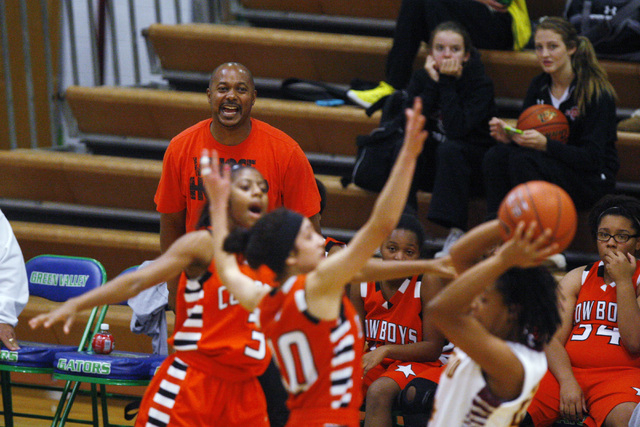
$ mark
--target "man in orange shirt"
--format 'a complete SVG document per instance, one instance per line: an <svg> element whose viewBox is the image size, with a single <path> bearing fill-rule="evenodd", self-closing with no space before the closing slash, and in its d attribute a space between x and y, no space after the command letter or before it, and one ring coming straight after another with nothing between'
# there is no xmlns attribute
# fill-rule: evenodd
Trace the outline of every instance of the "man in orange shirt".
<svg viewBox="0 0 640 427"><path fill-rule="evenodd" d="M205 204L205 192L200 171L200 157L203 149L217 150L220 163L245 164L255 167L268 183L269 211L282 205L309 218L318 232L320 231L320 198L313 171L303 151L295 141L283 132L263 122L249 117L256 98L256 92L252 73L243 65L236 63L225 63L214 69L206 92L211 109L211 117L188 128L172 139L165 153L161 178L154 200L161 215L160 228L160 242L162 252L166 251L174 241L186 233L195 230L202 210ZM272 365L260 379L266 392L270 421L273 426L284 425L287 416L284 402L286 395L280 381L277 369ZM170 306L175 308L178 283L178 278L167 282Z"/></svg>
<svg viewBox="0 0 640 427"><path fill-rule="evenodd" d="M180 236L195 229L205 198L200 171L200 156L203 148L218 151L220 163L248 164L258 169L268 182L269 210L283 206L298 212L310 218L316 229L320 229L319 221L320 199L313 171L303 151L295 141L283 132L263 122L250 117L252 107L257 97L252 74L245 66L237 63L226 63L219 66L212 74L207 94L213 117L197 123L173 138L165 153L161 178L154 200L161 215L160 239L162 253ZM170 303L174 303L176 285L170 285Z"/></svg>

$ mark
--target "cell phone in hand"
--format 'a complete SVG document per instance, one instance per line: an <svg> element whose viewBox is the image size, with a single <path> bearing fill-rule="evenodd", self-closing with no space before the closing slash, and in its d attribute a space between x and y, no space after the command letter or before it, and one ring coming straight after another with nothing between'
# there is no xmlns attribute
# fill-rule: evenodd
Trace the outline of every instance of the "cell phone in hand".
<svg viewBox="0 0 640 427"><path fill-rule="evenodd" d="M522 130L506 125L504 127L505 132L511 136L515 134L522 134L523 132Z"/></svg>

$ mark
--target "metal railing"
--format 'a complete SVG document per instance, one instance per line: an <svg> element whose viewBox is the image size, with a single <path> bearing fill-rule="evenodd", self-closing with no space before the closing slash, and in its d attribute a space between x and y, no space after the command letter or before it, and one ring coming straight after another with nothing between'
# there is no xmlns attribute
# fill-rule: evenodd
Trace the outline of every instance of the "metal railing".
<svg viewBox="0 0 640 427"><path fill-rule="evenodd" d="M69 143L62 112L62 95L69 85L99 86L104 85L142 86L161 83L163 79L150 69L149 55L141 33L143 29L154 23L217 22L226 13L228 0L22 0L8 1L0 0L0 49L2 73L0 96L4 98L1 104L7 110L0 117L6 123L0 123L0 149L62 147Z"/></svg>

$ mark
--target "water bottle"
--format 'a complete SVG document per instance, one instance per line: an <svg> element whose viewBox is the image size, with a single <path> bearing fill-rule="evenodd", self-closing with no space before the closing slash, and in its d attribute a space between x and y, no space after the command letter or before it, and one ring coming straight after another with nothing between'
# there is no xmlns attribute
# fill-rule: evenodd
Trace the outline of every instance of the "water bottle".
<svg viewBox="0 0 640 427"><path fill-rule="evenodd" d="M95 335L92 342L92 347L94 352L98 354L109 354L114 348L114 339L113 335L109 331L109 324L102 323L100 328L100 332Z"/></svg>

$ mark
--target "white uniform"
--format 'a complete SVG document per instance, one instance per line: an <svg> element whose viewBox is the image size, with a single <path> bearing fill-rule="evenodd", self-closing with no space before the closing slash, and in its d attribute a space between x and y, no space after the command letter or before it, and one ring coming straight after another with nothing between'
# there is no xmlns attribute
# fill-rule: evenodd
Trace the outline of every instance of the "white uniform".
<svg viewBox="0 0 640 427"><path fill-rule="evenodd" d="M502 427L517 426L526 414L526 410L536 391L539 383L547 370L547 362L544 352L536 351L518 343L508 342L509 346L524 366L525 375L523 389L519 396L511 401L503 401L494 396L488 389L479 365L459 348L454 348L454 353L440 378L439 386L436 391L434 409L427 427L477 427L481 426L494 427Z"/></svg>
<svg viewBox="0 0 640 427"><path fill-rule="evenodd" d="M8 324L15 327L18 322L18 317L28 301L29 294L25 263L20 248L9 223L4 214L0 210L0 323Z"/></svg>

